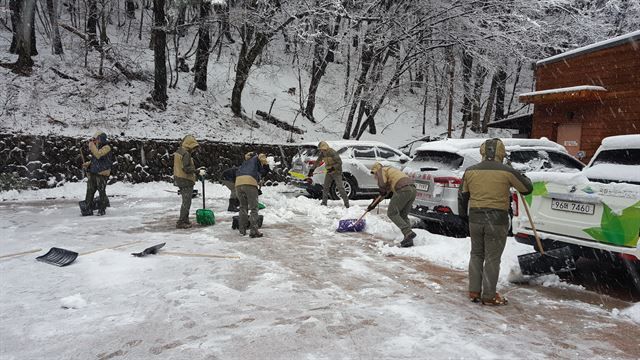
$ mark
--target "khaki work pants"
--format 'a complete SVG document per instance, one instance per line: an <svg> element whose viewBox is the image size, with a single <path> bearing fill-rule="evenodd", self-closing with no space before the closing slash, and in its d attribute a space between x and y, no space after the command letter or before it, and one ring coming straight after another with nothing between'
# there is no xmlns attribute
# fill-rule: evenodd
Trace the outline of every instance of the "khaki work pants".
<svg viewBox="0 0 640 360"><path fill-rule="evenodd" d="M330 189L332 183L335 182L338 192L343 201L345 206L348 207L349 205L349 200L345 191L343 181L342 172L335 171L330 173L328 171L325 176L322 193L322 205L327 205L327 202Z"/></svg>
<svg viewBox="0 0 640 360"><path fill-rule="evenodd" d="M183 186L179 187L182 199L182 201L179 220L178 219L178 223L189 223L189 214L192 201L194 185L189 186Z"/></svg>
<svg viewBox="0 0 640 360"><path fill-rule="evenodd" d="M239 201L239 231L242 233L246 232L247 226L248 225L250 229L250 234L254 234L258 233L258 188L251 185L240 185L236 187L237 196ZM250 217L249 213L250 210Z"/></svg>
<svg viewBox="0 0 640 360"><path fill-rule="evenodd" d="M221 180L221 184L228 188L230 190L230 194L229 199L232 200L237 199L237 196L236 192L235 183L232 181Z"/></svg>
<svg viewBox="0 0 640 360"><path fill-rule="evenodd" d="M98 174L88 173L87 188L85 198L85 202L88 208L92 210L94 209L94 200L95 192L98 191L99 195L99 201L98 208L101 210L105 210L107 203L106 186L107 180L107 176L103 176Z"/></svg>
<svg viewBox="0 0 640 360"><path fill-rule="evenodd" d="M469 292L480 292L483 300L490 300L495 296L497 283L500 269L501 257L505 247L509 224L478 223L470 222L469 225L471 241L471 248L469 266Z"/></svg>
<svg viewBox="0 0 640 360"><path fill-rule="evenodd" d="M413 203L416 197L416 188L412 185L408 185L396 191L393 195L388 206L387 214L390 220L401 230L403 235L406 235L411 232L411 223L408 217L408 215L413 205Z"/></svg>

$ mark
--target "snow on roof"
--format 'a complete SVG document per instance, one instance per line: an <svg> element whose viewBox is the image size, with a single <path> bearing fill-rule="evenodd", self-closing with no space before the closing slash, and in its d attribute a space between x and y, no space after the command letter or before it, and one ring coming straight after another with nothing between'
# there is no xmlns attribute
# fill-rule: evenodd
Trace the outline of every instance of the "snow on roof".
<svg viewBox="0 0 640 360"><path fill-rule="evenodd" d="M396 148L381 142L373 141L344 140L326 140L330 147L335 148L339 148L347 146L381 146L388 147L394 149ZM299 144L299 146L312 146L316 147L319 143L319 140L314 142L308 142Z"/></svg>
<svg viewBox="0 0 640 360"><path fill-rule="evenodd" d="M561 93L568 93L582 91L607 91L607 89L603 87L599 86L585 85L576 86L570 87L560 88L544 90L531 92L519 94L519 97L526 97L540 95L545 95Z"/></svg>
<svg viewBox="0 0 640 360"><path fill-rule="evenodd" d="M602 150L617 149L623 149L632 148L636 149L640 148L640 134L636 134L632 135L622 135L607 137L603 139L600 149Z"/></svg>
<svg viewBox="0 0 640 360"><path fill-rule="evenodd" d="M478 138L476 139L451 139L429 142L418 147L415 151L423 151L427 150L436 151L443 151L455 153L464 153L470 150L476 152L487 139L485 138ZM514 150L519 148L526 147L546 148L563 152L567 150L562 146L545 138L537 139L505 138L501 139L508 151Z"/></svg>
<svg viewBox="0 0 640 360"><path fill-rule="evenodd" d="M575 57L581 55L617 46L630 42L640 41L640 30L638 30L633 32L613 38L582 47L563 53L544 59L537 61L536 66L543 65Z"/></svg>

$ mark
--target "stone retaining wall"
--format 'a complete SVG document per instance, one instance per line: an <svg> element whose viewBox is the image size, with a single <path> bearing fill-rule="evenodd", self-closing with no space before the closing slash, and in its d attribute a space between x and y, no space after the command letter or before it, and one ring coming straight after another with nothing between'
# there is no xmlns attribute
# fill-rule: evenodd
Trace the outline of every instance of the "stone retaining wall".
<svg viewBox="0 0 640 360"><path fill-rule="evenodd" d="M80 148L86 157L89 153L86 140L60 136L41 136L0 134L0 174L14 174L21 182L37 188L55 187L67 181L79 181L83 178L82 161ZM118 181L129 181L135 183L157 181L172 181L173 167L173 154L180 144L180 139L172 140L120 138L110 140L114 153L114 163L110 183ZM197 167L206 166L209 180L218 180L223 170L242 163L244 154L249 151L263 152L281 162L281 166L266 177L265 185L286 181L286 175L291 159L297 152L297 147L290 145L273 145L200 141L200 150L193 156Z"/></svg>

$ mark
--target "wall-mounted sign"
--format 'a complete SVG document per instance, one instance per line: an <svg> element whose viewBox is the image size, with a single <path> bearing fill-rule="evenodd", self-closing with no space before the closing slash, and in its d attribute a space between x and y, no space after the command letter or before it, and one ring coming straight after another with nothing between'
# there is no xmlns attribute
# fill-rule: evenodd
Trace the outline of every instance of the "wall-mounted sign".
<svg viewBox="0 0 640 360"><path fill-rule="evenodd" d="M572 140L565 140L563 144L565 146L578 146L578 141Z"/></svg>

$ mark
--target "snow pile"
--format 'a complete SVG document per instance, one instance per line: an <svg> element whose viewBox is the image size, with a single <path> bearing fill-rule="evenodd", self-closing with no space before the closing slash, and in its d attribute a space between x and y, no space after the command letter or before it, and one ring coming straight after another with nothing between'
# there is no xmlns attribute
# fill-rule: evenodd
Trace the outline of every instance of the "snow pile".
<svg viewBox="0 0 640 360"><path fill-rule="evenodd" d="M621 315L626 317L639 324L640 324L640 303L636 303L636 304L632 306L621 311L620 312Z"/></svg>
<svg viewBox="0 0 640 360"><path fill-rule="evenodd" d="M76 295L69 296L61 299L61 307L67 309L78 309L83 308L87 306L87 301L79 294L74 294Z"/></svg>

